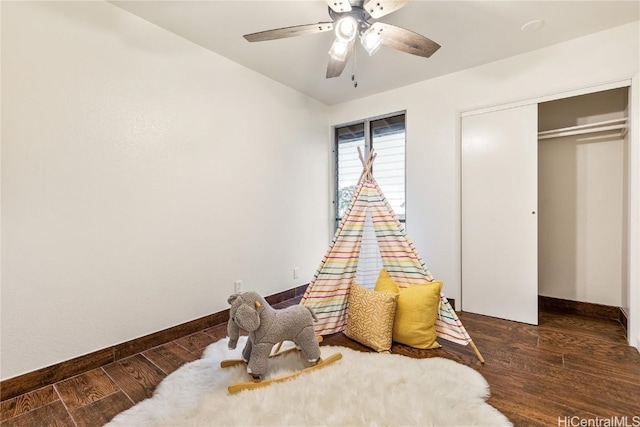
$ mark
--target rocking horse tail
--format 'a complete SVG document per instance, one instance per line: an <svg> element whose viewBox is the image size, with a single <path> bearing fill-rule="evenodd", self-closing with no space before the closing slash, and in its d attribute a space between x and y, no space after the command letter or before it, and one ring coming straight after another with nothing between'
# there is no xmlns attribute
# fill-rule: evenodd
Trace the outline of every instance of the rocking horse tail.
<svg viewBox="0 0 640 427"><path fill-rule="evenodd" d="M303 306L308 309L312 316L314 320L314 322L317 322L318 320L318 318L312 308L311 308L307 306Z"/></svg>

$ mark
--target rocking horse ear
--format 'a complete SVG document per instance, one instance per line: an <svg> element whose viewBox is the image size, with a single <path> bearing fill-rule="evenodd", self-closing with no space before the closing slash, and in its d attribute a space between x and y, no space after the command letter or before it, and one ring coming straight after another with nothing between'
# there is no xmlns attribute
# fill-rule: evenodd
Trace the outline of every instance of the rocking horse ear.
<svg viewBox="0 0 640 427"><path fill-rule="evenodd" d="M255 301L254 304L255 304L255 308L258 309L262 307L262 306L259 301Z"/></svg>

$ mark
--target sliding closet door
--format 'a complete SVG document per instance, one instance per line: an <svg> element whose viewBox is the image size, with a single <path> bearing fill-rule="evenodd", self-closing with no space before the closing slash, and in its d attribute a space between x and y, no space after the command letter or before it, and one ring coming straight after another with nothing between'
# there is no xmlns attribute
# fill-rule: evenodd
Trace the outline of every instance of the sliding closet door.
<svg viewBox="0 0 640 427"><path fill-rule="evenodd" d="M495 317L533 324L538 324L537 236L537 104L462 117L462 310Z"/></svg>

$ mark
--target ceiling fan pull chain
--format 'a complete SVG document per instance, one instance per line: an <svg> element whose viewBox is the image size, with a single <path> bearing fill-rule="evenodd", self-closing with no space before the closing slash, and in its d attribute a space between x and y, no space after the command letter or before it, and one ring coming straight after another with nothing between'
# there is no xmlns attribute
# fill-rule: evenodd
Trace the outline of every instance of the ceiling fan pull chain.
<svg viewBox="0 0 640 427"><path fill-rule="evenodd" d="M358 84L357 80L356 79L357 56L357 51L354 45L353 54L353 59L352 74L351 79L353 83L354 88L357 88Z"/></svg>

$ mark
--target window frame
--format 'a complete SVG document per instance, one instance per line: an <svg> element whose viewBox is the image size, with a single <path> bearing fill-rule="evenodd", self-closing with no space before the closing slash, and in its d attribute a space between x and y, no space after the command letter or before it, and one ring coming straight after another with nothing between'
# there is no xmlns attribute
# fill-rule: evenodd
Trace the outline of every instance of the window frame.
<svg viewBox="0 0 640 427"><path fill-rule="evenodd" d="M372 147L373 142L371 126L374 121L404 115L404 132L405 136L404 141L404 179L405 213L403 218L397 217L402 224L406 224L407 188L406 182L407 172L407 114L406 109L394 112L339 124L332 126L332 163L333 185L331 198L332 202L333 232L337 229L343 217L338 217L339 211L338 200L339 178L338 173L339 169L338 146L339 141L338 134L338 130L342 128L357 125L363 125L364 133L364 151L363 155L366 160Z"/></svg>

